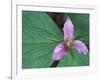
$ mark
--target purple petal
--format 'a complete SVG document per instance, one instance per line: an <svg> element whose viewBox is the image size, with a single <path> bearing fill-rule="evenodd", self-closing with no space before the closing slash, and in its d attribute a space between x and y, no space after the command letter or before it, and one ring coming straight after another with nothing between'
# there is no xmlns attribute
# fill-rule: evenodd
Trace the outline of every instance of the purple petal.
<svg viewBox="0 0 100 80"><path fill-rule="evenodd" d="M65 45L64 42L61 42L61 43L57 45L53 52L52 59L55 60L59 60L65 55L66 55L67 50L68 50Z"/></svg>
<svg viewBox="0 0 100 80"><path fill-rule="evenodd" d="M83 42L79 40L75 40L73 43L73 48L75 48L81 55L83 53L85 56L88 52L88 50L86 46Z"/></svg>
<svg viewBox="0 0 100 80"><path fill-rule="evenodd" d="M63 32L64 30L64 40L71 40L73 37L74 27L73 29L73 24L70 19L69 16L64 25Z"/></svg>

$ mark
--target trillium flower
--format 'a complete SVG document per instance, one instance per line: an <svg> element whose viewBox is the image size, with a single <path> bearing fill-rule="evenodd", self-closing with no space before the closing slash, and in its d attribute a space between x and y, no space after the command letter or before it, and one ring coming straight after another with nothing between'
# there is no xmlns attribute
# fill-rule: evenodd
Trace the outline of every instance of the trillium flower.
<svg viewBox="0 0 100 80"><path fill-rule="evenodd" d="M58 44L54 50L53 52L52 59L52 60L57 61L55 60L60 60L62 58L66 55L67 55L70 48L72 48L76 50L79 54L87 55L89 51L88 50L86 46L82 41L78 40L74 40L74 35L73 37L74 30L74 26L72 22L69 17L68 17L65 23L64 24L63 30L64 34L64 41Z"/></svg>

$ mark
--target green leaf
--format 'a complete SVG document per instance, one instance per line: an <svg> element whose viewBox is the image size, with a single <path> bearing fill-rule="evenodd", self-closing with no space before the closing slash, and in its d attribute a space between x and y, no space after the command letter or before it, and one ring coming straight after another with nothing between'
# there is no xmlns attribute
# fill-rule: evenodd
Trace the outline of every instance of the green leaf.
<svg viewBox="0 0 100 80"><path fill-rule="evenodd" d="M89 66L89 55L83 55L79 53L72 49L71 49L65 57L61 59L58 65L59 67L68 66L66 67L71 66Z"/></svg>
<svg viewBox="0 0 100 80"><path fill-rule="evenodd" d="M67 14L66 12L65 16L65 20L66 20L68 16L69 16L72 21L72 22L74 26L74 35L75 39L78 39L82 41L88 45L89 45L89 14L75 13L69 13Z"/></svg>
<svg viewBox="0 0 100 80"><path fill-rule="evenodd" d="M22 67L23 69L30 68L40 68L44 67L45 68L50 66L52 59L52 53L56 45L63 40L63 36L61 32L57 26L47 14L43 12L27 11L22 11Z"/></svg>

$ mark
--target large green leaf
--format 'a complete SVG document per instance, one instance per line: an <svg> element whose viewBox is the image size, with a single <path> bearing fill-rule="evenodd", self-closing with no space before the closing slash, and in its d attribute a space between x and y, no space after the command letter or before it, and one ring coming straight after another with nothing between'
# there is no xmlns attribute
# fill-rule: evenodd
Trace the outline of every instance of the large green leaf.
<svg viewBox="0 0 100 80"><path fill-rule="evenodd" d="M58 66L62 67L67 66L89 66L89 55L83 55L72 49L70 50L69 51L65 57L61 59L58 65Z"/></svg>
<svg viewBox="0 0 100 80"><path fill-rule="evenodd" d="M62 41L63 37L62 33L61 32L57 26L47 14L43 12L27 11L22 11L22 67L23 69L28 68L40 68L45 67L45 68L50 66L52 60L51 59L53 58L51 58L53 50L58 43Z"/></svg>

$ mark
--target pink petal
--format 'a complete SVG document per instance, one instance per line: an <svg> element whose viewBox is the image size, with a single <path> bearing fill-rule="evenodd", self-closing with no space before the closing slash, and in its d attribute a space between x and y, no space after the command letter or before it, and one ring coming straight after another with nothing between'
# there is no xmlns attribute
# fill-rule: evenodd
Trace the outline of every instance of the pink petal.
<svg viewBox="0 0 100 80"><path fill-rule="evenodd" d="M67 50L68 50L65 45L64 42L61 42L61 43L57 45L53 52L52 59L55 60L59 60L65 55L66 55Z"/></svg>
<svg viewBox="0 0 100 80"><path fill-rule="evenodd" d="M63 32L64 30L64 40L71 40L73 37L74 27L73 29L73 24L70 19L69 16L64 25Z"/></svg>
<svg viewBox="0 0 100 80"><path fill-rule="evenodd" d="M88 50L86 46L83 42L79 40L75 40L73 43L73 48L75 48L81 55L83 53L85 56L88 52Z"/></svg>

